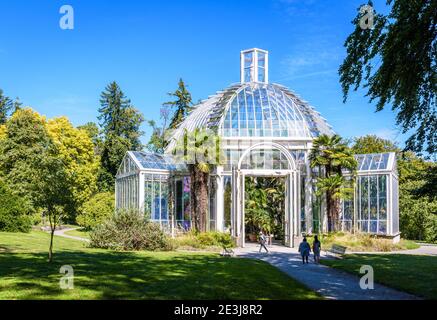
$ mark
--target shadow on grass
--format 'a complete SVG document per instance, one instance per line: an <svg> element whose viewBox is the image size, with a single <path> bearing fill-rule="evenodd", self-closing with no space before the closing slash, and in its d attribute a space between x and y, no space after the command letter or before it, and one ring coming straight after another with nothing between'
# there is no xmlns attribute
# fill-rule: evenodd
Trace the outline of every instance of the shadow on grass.
<svg viewBox="0 0 437 320"><path fill-rule="evenodd" d="M267 263L245 259L225 258L214 255L169 253L122 253L98 250L56 252L53 264L47 263L47 253L0 253L0 299L299 299L318 298L315 294ZM63 275L59 272L61 265L71 265L74 269L74 290L60 290L59 281Z"/></svg>
<svg viewBox="0 0 437 320"><path fill-rule="evenodd" d="M375 281L385 285L429 299L437 299L437 257L433 256L410 255L404 254L356 254L352 255L347 255L343 260L322 260L323 264L359 275L359 270L362 265L369 265L373 267Z"/></svg>

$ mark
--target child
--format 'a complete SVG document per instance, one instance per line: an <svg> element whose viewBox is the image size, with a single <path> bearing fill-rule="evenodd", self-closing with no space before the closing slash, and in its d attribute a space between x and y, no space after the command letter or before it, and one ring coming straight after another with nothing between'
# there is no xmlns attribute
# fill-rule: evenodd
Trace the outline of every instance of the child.
<svg viewBox="0 0 437 320"><path fill-rule="evenodd" d="M305 236L303 240L300 244L299 247L299 251L302 257L302 261L304 265L306 261L307 265L308 263L308 259L311 249L309 244L307 241L306 237Z"/></svg>

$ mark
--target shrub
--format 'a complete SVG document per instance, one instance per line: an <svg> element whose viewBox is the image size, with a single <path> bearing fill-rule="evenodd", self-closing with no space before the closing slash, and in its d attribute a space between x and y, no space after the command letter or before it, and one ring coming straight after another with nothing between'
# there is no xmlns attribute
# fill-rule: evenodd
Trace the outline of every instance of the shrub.
<svg viewBox="0 0 437 320"><path fill-rule="evenodd" d="M94 228L90 235L90 247L109 249L120 251L137 250L147 250L151 251L164 250L168 250L172 248L169 240L158 224L146 221L141 214L134 210L119 212L113 215L102 224Z"/></svg>
<svg viewBox="0 0 437 320"><path fill-rule="evenodd" d="M190 232L179 237L174 240L175 246L182 247L186 247L198 249L204 249L210 247L215 248L219 247L220 248L226 247L227 248L231 248L235 246L233 239L229 233L213 232L198 233Z"/></svg>
<svg viewBox="0 0 437 320"><path fill-rule="evenodd" d="M81 209L81 213L77 216L76 221L78 224L88 230L92 229L101 224L109 217L114 214L115 209L114 204L114 197L113 193L107 192L97 194L84 203Z"/></svg>
<svg viewBox="0 0 437 320"><path fill-rule="evenodd" d="M32 225L32 220L29 214L30 208L19 196L13 194L5 183L0 180L0 231L13 232L30 232Z"/></svg>
<svg viewBox="0 0 437 320"><path fill-rule="evenodd" d="M415 249L419 247L418 245L413 242L402 239L400 242L395 244L392 240L383 238L372 234L360 233L353 234L349 233L338 232L325 235L319 236L323 250L328 248L335 244L341 245L347 247L349 251L364 252L386 252L398 250ZM308 236L310 244L314 241L312 236Z"/></svg>

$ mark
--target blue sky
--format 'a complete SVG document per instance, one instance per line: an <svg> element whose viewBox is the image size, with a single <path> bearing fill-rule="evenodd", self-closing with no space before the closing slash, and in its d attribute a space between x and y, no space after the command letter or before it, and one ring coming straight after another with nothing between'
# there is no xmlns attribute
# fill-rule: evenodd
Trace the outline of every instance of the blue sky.
<svg viewBox="0 0 437 320"><path fill-rule="evenodd" d="M96 121L100 93L110 81L116 80L136 107L149 119L158 120L160 105L168 100L167 93L176 89L178 78L183 77L196 102L239 80L239 54L242 49L257 47L270 51L270 80L287 86L313 105L343 137L353 137L371 133L398 141L402 145L405 139L395 124L395 116L390 109L375 113L375 106L368 103L362 92L353 93L346 104L342 104L342 94L337 71L345 55L344 41L353 28L350 22L356 14L356 10L365 0L223 0L219 1L195 0L174 1L46 0L0 0L0 86L8 96L15 97L48 117L67 115L75 125ZM59 8L65 4L71 4L75 11L75 30L62 30L59 26ZM376 11L386 12L385 0L374 1ZM150 130L145 126L144 143Z"/></svg>

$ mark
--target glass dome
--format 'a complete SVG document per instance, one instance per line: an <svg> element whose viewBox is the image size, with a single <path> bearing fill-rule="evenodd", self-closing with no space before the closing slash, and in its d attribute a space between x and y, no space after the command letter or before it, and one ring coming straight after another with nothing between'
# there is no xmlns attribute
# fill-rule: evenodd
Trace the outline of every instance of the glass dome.
<svg viewBox="0 0 437 320"><path fill-rule="evenodd" d="M320 114L312 107L286 88L277 84L251 82L232 86L220 92L197 105L184 122L174 131L170 141L169 148L174 147L176 141L182 137L185 130L192 131L196 128L210 129L216 131L222 138L242 138L259 137L276 139L277 138L287 138L291 140L310 140L322 134L334 135L332 128Z"/></svg>
<svg viewBox="0 0 437 320"><path fill-rule="evenodd" d="M305 118L305 113L301 111L298 105L282 90L274 85L260 84L256 83L251 85L245 85L238 91L230 102L220 129L220 131L224 137L278 137L301 138L311 138L319 133L310 130L316 129L310 118Z"/></svg>

